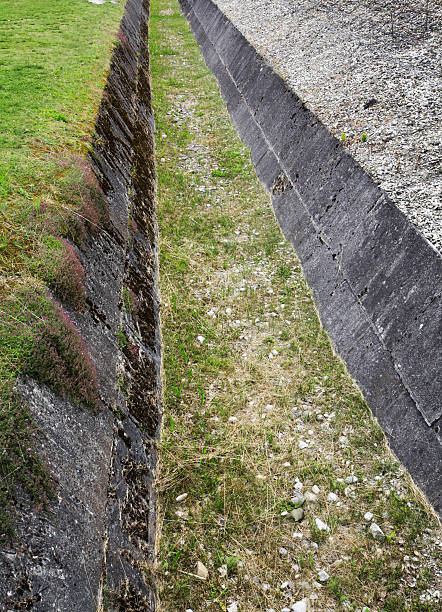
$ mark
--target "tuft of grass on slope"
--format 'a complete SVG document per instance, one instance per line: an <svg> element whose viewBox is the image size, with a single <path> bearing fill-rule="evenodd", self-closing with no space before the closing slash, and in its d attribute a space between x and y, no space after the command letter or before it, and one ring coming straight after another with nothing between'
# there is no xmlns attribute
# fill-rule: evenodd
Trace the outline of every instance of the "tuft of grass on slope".
<svg viewBox="0 0 442 612"><path fill-rule="evenodd" d="M286 608L307 596L319 611L369 607L373 611L437 610L438 603L433 596L440 578L437 553L438 524L387 446L382 432L323 332L297 257L279 231L268 197L256 178L247 150L241 145L217 89L175 0L153 0L151 19L151 62L156 130L160 240L160 276L165 399L159 480L160 522L158 572L162 610L225 610L235 601L240 612ZM305 518L298 524L288 516L295 506L294 493L303 490ZM386 536L381 544L371 537L364 514L370 511ZM209 570L206 580L195 576L199 561ZM327 570L330 580L318 587L318 571Z"/></svg>
<svg viewBox="0 0 442 612"><path fill-rule="evenodd" d="M48 385L56 392L94 409L99 406L99 393L95 370L87 354L85 345L69 316L55 299L80 312L85 304L84 272L77 251L84 246L86 234L98 230L106 221L104 198L85 159L102 90L106 80L110 57L123 7L123 2L98 6L82 0L3 0L0 9L0 291L2 305L0 312L0 542L13 535L14 513L14 488L18 482L36 502L43 502L54 488L43 459L36 453L34 439L40 434L34 427L28 410L14 389L19 375L27 374Z"/></svg>

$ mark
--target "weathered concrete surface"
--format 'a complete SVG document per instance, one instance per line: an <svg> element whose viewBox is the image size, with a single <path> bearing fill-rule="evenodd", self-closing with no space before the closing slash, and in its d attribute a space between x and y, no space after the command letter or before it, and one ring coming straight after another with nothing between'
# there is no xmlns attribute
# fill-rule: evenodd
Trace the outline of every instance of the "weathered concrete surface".
<svg viewBox="0 0 442 612"><path fill-rule="evenodd" d="M37 611L86 612L99 609L132 611L156 609L156 592L149 568L153 561L155 541L155 494L153 485L156 462L155 442L160 426L160 337L159 321L157 235L154 206L155 182L153 127L149 80L148 36L149 0L128 0L121 24L120 41L114 52L110 72L97 119L92 162L109 204L110 220L88 243L79 255L85 268L88 299L86 313L71 313L88 347L99 376L104 409L95 414L60 398L31 380L21 381L21 390L42 433L42 452L57 483L57 494L46 511L35 509L25 494L17 494L17 541L9 548L0 549L0 610L32 609ZM129 344L120 349L116 335L122 328ZM121 296L130 295L131 306Z"/></svg>
<svg viewBox="0 0 442 612"><path fill-rule="evenodd" d="M250 148L258 176L271 194L275 213L283 232L295 248L314 296L321 320L337 351L343 358L386 434L393 450L408 469L437 511L442 513L442 451L440 431L442 408L441 354L442 350L441 315L442 260L437 253L326 129L255 50L211 0L180 0L182 8L202 49L207 64L218 80L221 92L241 137Z"/></svg>

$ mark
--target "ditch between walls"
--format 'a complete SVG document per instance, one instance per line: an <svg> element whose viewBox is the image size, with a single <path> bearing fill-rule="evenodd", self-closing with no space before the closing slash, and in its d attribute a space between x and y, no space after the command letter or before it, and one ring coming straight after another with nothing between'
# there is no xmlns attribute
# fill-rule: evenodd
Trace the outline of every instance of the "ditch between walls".
<svg viewBox="0 0 442 612"><path fill-rule="evenodd" d="M85 341L98 375L103 409L95 413L57 396L47 388L27 378L20 381L20 390L41 433L41 451L57 484L55 495L46 510L36 509L24 492L17 491L16 541L0 549L0 608L5 610L26 609L42 612L53 610L67 612L155 610L157 597L152 573L155 545L155 489L156 447L161 421L161 347L158 288L158 232L155 217L154 121L152 113L149 74L149 0L127 0L108 77L97 118L90 163L104 192L109 208L109 219L105 226L86 238L84 247L78 254L86 273L87 305L84 313L68 312Z"/></svg>
<svg viewBox="0 0 442 612"><path fill-rule="evenodd" d="M392 449L440 515L442 511L442 417L440 364L442 357L442 303L441 296L442 258L331 134L211 0L180 0L181 7L200 46L208 67L216 77L231 118L248 147L259 178L271 195L274 212L283 233L294 247L315 300L321 322L384 431Z"/></svg>

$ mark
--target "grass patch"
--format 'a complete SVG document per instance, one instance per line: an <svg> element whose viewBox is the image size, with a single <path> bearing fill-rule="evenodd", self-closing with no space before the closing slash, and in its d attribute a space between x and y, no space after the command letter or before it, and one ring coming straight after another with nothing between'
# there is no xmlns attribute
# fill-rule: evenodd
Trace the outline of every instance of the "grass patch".
<svg viewBox="0 0 442 612"><path fill-rule="evenodd" d="M425 574L421 563L403 567L403 556L426 555L427 569L437 567L435 544L437 523L416 495L408 477L392 457L382 433L322 329L297 258L278 229L268 197L255 176L248 154L233 129L213 78L207 70L191 33L174 0L153 0L151 20L151 61L156 129L158 177L158 215L160 227L160 267L165 407L159 482L160 523L159 577L163 610L224 610L235 600L240 610L282 609L314 591L319 598L316 609L339 609L340 604L383 610L394 604L397 610L414 610L437 583L435 574ZM305 519L298 524L289 519L295 489L314 496L304 503ZM381 545L372 540L363 516L369 509L388 537ZM325 588L313 586L322 568L332 576ZM205 565L209 572L206 581L195 577L198 560ZM338 500L328 501L328 493L334 492ZM316 517L326 525L326 531L319 528Z"/></svg>
<svg viewBox="0 0 442 612"><path fill-rule="evenodd" d="M0 218L0 293L2 300L0 325L0 538L5 539L13 534L14 512L13 500L14 486L18 483L37 501L44 502L53 487L43 460L35 451L35 438L41 435L33 426L28 410L14 390L19 375L26 374L47 385L60 395L96 410L100 405L97 377L83 342L69 316L55 298L70 308L81 312L85 306L84 272L77 251L84 247L87 237L106 225L106 206L103 196L85 159L118 25L122 12L122 3L98 6L79 0L4 0L0 9Z"/></svg>

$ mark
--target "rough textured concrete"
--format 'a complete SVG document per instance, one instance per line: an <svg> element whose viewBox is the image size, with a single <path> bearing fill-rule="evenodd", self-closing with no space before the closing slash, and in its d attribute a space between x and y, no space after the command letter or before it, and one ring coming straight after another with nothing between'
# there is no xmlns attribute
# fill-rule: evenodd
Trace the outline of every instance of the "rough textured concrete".
<svg viewBox="0 0 442 612"><path fill-rule="evenodd" d="M20 388L42 433L42 452L57 483L57 492L46 510L36 509L24 493L17 493L17 541L9 548L0 549L0 610L30 609L38 611L82 612L95 611L100 606L107 610L156 610L156 590L150 574L155 545L155 494L153 485L156 462L155 441L160 431L160 354L159 303L157 292L157 232L154 207L155 181L153 127L149 80L148 35L149 0L128 0L121 26L120 43L115 49L108 79L97 118L92 162L109 204L110 222L92 237L79 254L85 269L88 300L85 314L70 313L86 342L100 380L103 410L96 414L57 397L49 390L30 380L21 381ZM119 346L116 334L122 328L128 340L127 346Z"/></svg>
<svg viewBox="0 0 442 612"><path fill-rule="evenodd" d="M207 64L217 78L229 111L242 139L250 148L258 176L271 194L275 213L284 234L294 245L313 293L322 322L385 432L392 447L438 512L442 512L442 454L440 424L442 414L441 363L441 294L442 260L428 243L294 93L263 59L211 0L180 0L182 8L202 49Z"/></svg>

